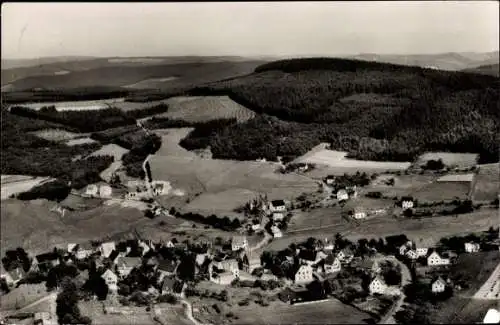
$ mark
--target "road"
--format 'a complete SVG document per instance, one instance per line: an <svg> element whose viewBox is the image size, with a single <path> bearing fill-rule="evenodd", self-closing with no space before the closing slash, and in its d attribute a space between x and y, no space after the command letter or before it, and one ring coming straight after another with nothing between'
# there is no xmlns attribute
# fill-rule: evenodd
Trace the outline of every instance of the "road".
<svg viewBox="0 0 500 325"><path fill-rule="evenodd" d="M264 235L265 237L258 243L254 246L249 248L249 251L252 252L261 248L270 242L270 239L271 241L273 237L265 231L264 230Z"/></svg>
<svg viewBox="0 0 500 325"><path fill-rule="evenodd" d="M402 290L398 300L382 319L380 320L379 324L397 324L393 316L399 311L400 311L404 303L405 297L404 293ZM403 288L411 282L411 275L409 270L407 266L392 256L385 256L387 257L376 258L379 260L386 260L388 259L397 263L401 266L402 279L401 286Z"/></svg>
<svg viewBox="0 0 500 325"><path fill-rule="evenodd" d="M500 299L500 262L496 268L486 282L481 287L476 293L473 298L476 299L493 299L495 300Z"/></svg>

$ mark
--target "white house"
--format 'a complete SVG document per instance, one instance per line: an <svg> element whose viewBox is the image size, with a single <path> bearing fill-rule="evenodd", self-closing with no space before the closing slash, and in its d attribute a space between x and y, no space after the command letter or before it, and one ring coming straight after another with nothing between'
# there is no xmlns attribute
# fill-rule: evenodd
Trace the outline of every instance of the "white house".
<svg viewBox="0 0 500 325"><path fill-rule="evenodd" d="M283 220L285 216L284 213L280 212L274 212L272 215L273 222L274 221L281 221Z"/></svg>
<svg viewBox="0 0 500 325"><path fill-rule="evenodd" d="M110 292L115 293L117 292L118 288L117 284L118 280L118 276L113 272L111 270L107 269L102 275L101 277L105 280L105 282L107 285Z"/></svg>
<svg viewBox="0 0 500 325"><path fill-rule="evenodd" d="M407 251L405 255L407 256L405 257L409 257L408 258L413 260L418 258L418 256L417 252L414 250L411 249Z"/></svg>
<svg viewBox="0 0 500 325"><path fill-rule="evenodd" d="M261 225L259 224L252 224L251 229L255 231L260 229Z"/></svg>
<svg viewBox="0 0 500 325"><path fill-rule="evenodd" d="M403 197L401 203L402 209L407 210L405 209L410 209L414 207L414 203L413 198L409 197Z"/></svg>
<svg viewBox="0 0 500 325"><path fill-rule="evenodd" d="M427 256L428 250L428 248L424 247L417 247L416 249L417 257L423 257Z"/></svg>
<svg viewBox="0 0 500 325"><path fill-rule="evenodd" d="M357 207L352 212L352 217L355 219L362 219L366 218L367 214L365 210L363 208Z"/></svg>
<svg viewBox="0 0 500 325"><path fill-rule="evenodd" d="M474 253L479 251L480 249L480 245L477 243L472 242L468 242L464 244L465 246L465 251L469 253Z"/></svg>
<svg viewBox="0 0 500 325"><path fill-rule="evenodd" d="M450 264L450 260L445 258L441 258L441 256L435 251L427 257L427 264L432 266L441 265L448 265Z"/></svg>
<svg viewBox="0 0 500 325"><path fill-rule="evenodd" d="M74 243L68 243L67 246L67 251L68 253L72 253L75 249L76 247L77 249L78 244Z"/></svg>
<svg viewBox="0 0 500 325"><path fill-rule="evenodd" d="M99 251L100 251L102 256L106 257L106 258L110 256L111 254L116 248L115 242L104 242L106 243L102 243L99 247Z"/></svg>
<svg viewBox="0 0 500 325"><path fill-rule="evenodd" d="M78 244L76 248L73 250L75 254L76 259L81 260L82 260L86 258L94 253L94 251L90 243L85 243L81 244Z"/></svg>
<svg viewBox="0 0 500 325"><path fill-rule="evenodd" d="M441 293L445 291L446 286L446 282L440 277L434 281L431 286L431 289L433 293Z"/></svg>
<svg viewBox="0 0 500 325"><path fill-rule="evenodd" d="M98 195L99 190L96 184L91 184L87 186L85 191L85 195L94 197Z"/></svg>
<svg viewBox="0 0 500 325"><path fill-rule="evenodd" d="M141 241L138 242L138 246L142 248L142 255L144 255L151 250L151 247L145 242L141 240Z"/></svg>
<svg viewBox="0 0 500 325"><path fill-rule="evenodd" d="M311 266L309 265L301 265L297 271L295 275L295 283L299 284L300 283L308 283L313 281L313 270Z"/></svg>
<svg viewBox="0 0 500 325"><path fill-rule="evenodd" d="M325 238L324 245L323 249L327 251L332 251L334 249L334 245L332 241L328 240L328 238Z"/></svg>
<svg viewBox="0 0 500 325"><path fill-rule="evenodd" d="M387 285L383 279L381 277L377 276L376 276L369 285L369 288L370 294L384 294L387 289Z"/></svg>
<svg viewBox="0 0 500 325"><path fill-rule="evenodd" d="M286 211L286 206L284 200L274 200L269 203L269 209L272 213L277 212L282 212Z"/></svg>
<svg viewBox="0 0 500 325"><path fill-rule="evenodd" d="M341 265L340 260L336 257L333 256L333 254L330 254L325 258L324 263L324 272L328 274L331 273L339 272L341 269Z"/></svg>
<svg viewBox="0 0 500 325"><path fill-rule="evenodd" d="M107 185L101 185L99 188L99 196L102 198L111 198L112 194L112 189L109 185L105 184Z"/></svg>
<svg viewBox="0 0 500 325"><path fill-rule="evenodd" d="M278 238L282 237L282 233L280 229L276 226L272 226L271 229L272 234L273 232L273 236L274 238Z"/></svg>
<svg viewBox="0 0 500 325"><path fill-rule="evenodd" d="M247 236L234 236L232 239L231 243L232 251L236 251L242 249L247 249L248 247L248 241L246 237Z"/></svg>
<svg viewBox="0 0 500 325"><path fill-rule="evenodd" d="M349 196L346 190L342 189L338 191L336 197L337 195L337 200L340 201L345 201L349 199Z"/></svg>

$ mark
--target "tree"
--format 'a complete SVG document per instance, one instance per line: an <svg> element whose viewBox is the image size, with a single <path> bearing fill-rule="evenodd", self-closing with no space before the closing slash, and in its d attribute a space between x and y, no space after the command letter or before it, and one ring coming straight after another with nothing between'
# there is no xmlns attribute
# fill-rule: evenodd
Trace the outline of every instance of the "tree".
<svg viewBox="0 0 500 325"><path fill-rule="evenodd" d="M76 285L69 279L65 278L62 283L62 290L59 294L56 300L56 313L60 324L72 324L81 323L82 318L77 304L78 302L78 294ZM86 321L88 320L84 319Z"/></svg>

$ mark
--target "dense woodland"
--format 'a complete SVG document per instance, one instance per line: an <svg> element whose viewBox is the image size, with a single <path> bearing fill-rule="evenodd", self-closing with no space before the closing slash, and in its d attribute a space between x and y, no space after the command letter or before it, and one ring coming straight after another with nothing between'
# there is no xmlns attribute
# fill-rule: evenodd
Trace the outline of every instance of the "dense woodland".
<svg viewBox="0 0 500 325"><path fill-rule="evenodd" d="M234 100L257 112L273 116L279 119L262 116L245 123L228 127L211 136L210 144L215 157L222 158L244 159L264 157L271 159L276 155L299 155L321 141L331 142L333 149L349 151L351 157L375 160L413 160L417 154L427 150L480 152L480 163L498 161L499 101L499 78L495 77L459 72L442 71L352 60L326 59L300 59L274 62L258 67L255 74L191 89L190 95L228 95ZM259 132L258 138L251 136Z"/></svg>

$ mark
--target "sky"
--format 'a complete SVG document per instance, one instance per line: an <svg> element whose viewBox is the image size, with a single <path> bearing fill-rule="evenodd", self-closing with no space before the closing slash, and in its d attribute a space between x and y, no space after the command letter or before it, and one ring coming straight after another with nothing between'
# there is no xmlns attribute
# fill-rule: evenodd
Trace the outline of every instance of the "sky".
<svg viewBox="0 0 500 325"><path fill-rule="evenodd" d="M368 53L387 54L421 54L455 52L482 52L497 51L499 47L499 1L455 1L333 2L232 2L110 3L1 3L1 36L2 58L31 58L53 56L168 56L201 55L270 56L297 55L331 55Z"/></svg>

